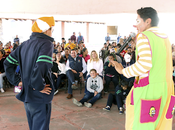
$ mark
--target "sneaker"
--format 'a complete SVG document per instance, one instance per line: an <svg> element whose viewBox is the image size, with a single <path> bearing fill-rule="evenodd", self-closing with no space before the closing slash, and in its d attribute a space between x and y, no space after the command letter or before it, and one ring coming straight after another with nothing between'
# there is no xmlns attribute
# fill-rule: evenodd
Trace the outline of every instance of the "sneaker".
<svg viewBox="0 0 175 130"><path fill-rule="evenodd" d="M123 113L122 109L120 112L119 110L119 114L123 114Z"/></svg>
<svg viewBox="0 0 175 130"><path fill-rule="evenodd" d="M1 88L1 93L4 93L5 92L3 88Z"/></svg>
<svg viewBox="0 0 175 130"><path fill-rule="evenodd" d="M105 106L107 107L103 108L103 110L108 111L110 111L110 107L109 106Z"/></svg>
<svg viewBox="0 0 175 130"><path fill-rule="evenodd" d="M74 98L72 100L74 104L80 107L82 106L82 103L78 101Z"/></svg>
<svg viewBox="0 0 175 130"><path fill-rule="evenodd" d="M77 85L73 84L72 87L72 89L78 89Z"/></svg>
<svg viewBox="0 0 175 130"><path fill-rule="evenodd" d="M124 109L120 108L119 114L123 114L123 110Z"/></svg>
<svg viewBox="0 0 175 130"><path fill-rule="evenodd" d="M59 91L57 89L54 93L55 96Z"/></svg>
<svg viewBox="0 0 175 130"><path fill-rule="evenodd" d="M84 102L84 105L89 108L93 106L92 105L91 103Z"/></svg>

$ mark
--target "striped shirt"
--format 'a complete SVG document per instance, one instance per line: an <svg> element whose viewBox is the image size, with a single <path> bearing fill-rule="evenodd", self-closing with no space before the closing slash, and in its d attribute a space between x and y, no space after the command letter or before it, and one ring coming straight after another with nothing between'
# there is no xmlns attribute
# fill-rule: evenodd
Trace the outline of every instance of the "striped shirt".
<svg viewBox="0 0 175 130"><path fill-rule="evenodd" d="M141 79L148 76L148 73L149 71L152 67L152 55L150 46L149 41L145 35L141 34L139 34L137 38L137 42L136 44L138 52L138 58L135 64L132 65L122 70L124 76L128 78L136 76L139 76L139 79Z"/></svg>
<svg viewBox="0 0 175 130"><path fill-rule="evenodd" d="M138 76L139 79L142 79L148 76L149 74L149 72L152 67L152 51L149 43L149 39L143 34L142 33L138 35L137 40L136 47L137 45L138 54L136 63L128 67L123 69L122 72L124 76L128 78L136 76ZM163 33L162 32L158 27L152 27L147 30L152 32L159 37L166 38L167 38L167 35Z"/></svg>

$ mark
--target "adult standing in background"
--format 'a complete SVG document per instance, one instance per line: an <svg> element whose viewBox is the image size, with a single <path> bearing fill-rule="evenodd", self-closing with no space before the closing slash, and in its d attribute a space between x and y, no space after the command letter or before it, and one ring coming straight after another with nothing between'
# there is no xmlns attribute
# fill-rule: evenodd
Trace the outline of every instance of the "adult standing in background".
<svg viewBox="0 0 175 130"><path fill-rule="evenodd" d="M107 33L107 37L106 35L105 40L106 42L111 40L110 35L109 37L109 33Z"/></svg>
<svg viewBox="0 0 175 130"><path fill-rule="evenodd" d="M71 39L71 43L72 42L74 41L75 44L76 40L75 32L73 32L73 34L70 39Z"/></svg>
<svg viewBox="0 0 175 130"><path fill-rule="evenodd" d="M18 36L17 34L15 39L14 37L14 43L18 42L19 45L20 41L18 37Z"/></svg>
<svg viewBox="0 0 175 130"><path fill-rule="evenodd" d="M82 42L84 42L84 38L79 31L79 35L77 39L77 43L80 44Z"/></svg>
<svg viewBox="0 0 175 130"><path fill-rule="evenodd" d="M171 44L169 41L168 36L164 33L157 27L159 20L158 15L156 10L151 7L146 7L137 10L137 20L136 18L137 23L135 26L138 31L136 47L136 63L128 67L124 68L120 63L114 62L115 68L118 72L128 78L136 76L134 84L126 100L126 130L168 130L172 130L172 120L175 109L174 82L173 84L172 75L173 70L172 61L172 51Z"/></svg>
<svg viewBox="0 0 175 130"><path fill-rule="evenodd" d="M127 39L125 35L123 41L124 43Z"/></svg>
<svg viewBox="0 0 175 130"><path fill-rule="evenodd" d="M10 83L16 86L22 86L21 92L15 97L24 103L27 117L30 130L48 130L50 121L51 109L51 104L53 97L54 93L54 89L53 82L51 76L52 61L53 43L51 43L55 40L51 37L53 29L51 28L55 25L55 21L53 17L41 17L36 20L32 26L32 33L29 40L26 41L13 51L4 62L4 66L7 77ZM20 76L15 74L16 68L19 64L20 70ZM46 85L46 79L50 83Z"/></svg>
<svg viewBox="0 0 175 130"><path fill-rule="evenodd" d="M119 43L121 37L119 32L119 34L117 38L117 43Z"/></svg>

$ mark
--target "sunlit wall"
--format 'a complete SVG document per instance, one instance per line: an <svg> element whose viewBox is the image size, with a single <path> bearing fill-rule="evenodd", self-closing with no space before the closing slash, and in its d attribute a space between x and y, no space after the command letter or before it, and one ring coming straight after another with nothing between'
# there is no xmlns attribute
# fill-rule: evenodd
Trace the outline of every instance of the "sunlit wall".
<svg viewBox="0 0 175 130"><path fill-rule="evenodd" d="M135 28L132 26L137 23L136 22L137 14L107 14L103 15L81 15L73 16L73 18L68 16L64 16L64 19L66 19L71 21L73 19L75 22L76 20L83 21L99 21L106 23L105 25L101 24L97 24L91 23L89 25L89 43L87 43L87 38L86 23L65 22L65 37L66 41L72 34L74 31L76 34L76 36L78 36L78 32L82 32L81 33L84 37L86 46L91 50L94 49L98 50L102 47L104 42L105 42L104 37L106 36L107 30L107 26L118 26L118 33L120 33L122 37L126 35L126 36L131 32L137 32ZM30 37L31 33L31 32L32 21L30 20L25 20L27 21L21 20L22 21L9 19L9 20L2 19L2 24L3 32L2 39L0 39L4 44L8 42L8 41L12 41L12 43L16 35L18 35L20 39L20 43L26 40ZM174 35L175 25L175 14L166 14L160 13L162 14L159 14L160 21L158 26L166 33L168 34L171 43L175 43ZM54 28L53 36L56 42L61 42L62 35L61 32L61 22L56 22L56 24ZM63 16L59 16L60 20Z"/></svg>
<svg viewBox="0 0 175 130"><path fill-rule="evenodd" d="M32 31L31 30L32 21L30 20L25 20L27 21L21 20L22 21L18 20L18 21L10 19L8 20L2 19L2 28L3 30L2 39L0 39L5 45L8 41L11 41L13 44L13 41L17 34L20 39L20 42L22 42L28 39L29 39L30 36Z"/></svg>
<svg viewBox="0 0 175 130"><path fill-rule="evenodd" d="M79 34L77 33L81 32L81 34L84 38L86 43L87 39L86 27L86 23L81 23L69 22L65 22L65 38L67 42L68 40L73 34L74 31L77 37Z"/></svg>

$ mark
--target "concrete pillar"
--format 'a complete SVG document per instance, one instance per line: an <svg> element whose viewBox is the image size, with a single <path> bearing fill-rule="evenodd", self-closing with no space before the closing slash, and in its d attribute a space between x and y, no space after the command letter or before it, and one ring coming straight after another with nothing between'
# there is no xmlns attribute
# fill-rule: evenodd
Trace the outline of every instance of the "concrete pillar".
<svg viewBox="0 0 175 130"><path fill-rule="evenodd" d="M63 20L61 23L61 38L64 38L65 34L65 22Z"/></svg>
<svg viewBox="0 0 175 130"><path fill-rule="evenodd" d="M89 23L86 23L86 29L87 39L87 43L89 43Z"/></svg>

